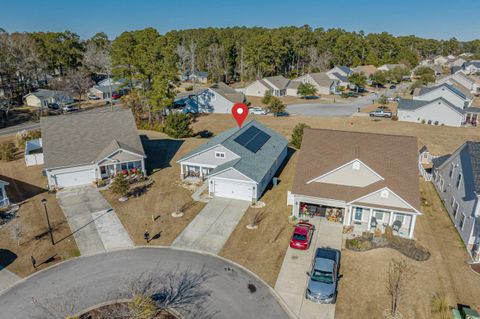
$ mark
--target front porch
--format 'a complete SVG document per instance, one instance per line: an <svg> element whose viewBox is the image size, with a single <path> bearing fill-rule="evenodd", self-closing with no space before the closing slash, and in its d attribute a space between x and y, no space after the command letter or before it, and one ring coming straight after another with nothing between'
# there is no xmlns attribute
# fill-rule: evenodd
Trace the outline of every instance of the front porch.
<svg viewBox="0 0 480 319"><path fill-rule="evenodd" d="M347 225L353 226L352 234L356 235L360 235L364 232L373 232L378 229L382 233L384 233L387 227L391 227L395 235L412 239L416 221L416 215L403 212L360 206L353 205L348 208L348 218Z"/></svg>
<svg viewBox="0 0 480 319"><path fill-rule="evenodd" d="M189 179L197 179L202 181L205 180L214 168L213 166L207 166L195 164L181 164L181 179L183 180L188 178Z"/></svg>
<svg viewBox="0 0 480 319"><path fill-rule="evenodd" d="M99 164L99 169L100 179L105 180L111 179L119 173L126 175L137 174L141 174L145 175L144 161L140 160L134 161L129 161L114 163L109 163Z"/></svg>

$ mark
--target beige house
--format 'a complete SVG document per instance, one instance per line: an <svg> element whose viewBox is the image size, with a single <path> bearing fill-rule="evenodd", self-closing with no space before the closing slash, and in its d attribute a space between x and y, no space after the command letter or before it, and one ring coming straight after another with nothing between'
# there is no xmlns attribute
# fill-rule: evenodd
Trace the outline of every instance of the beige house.
<svg viewBox="0 0 480 319"><path fill-rule="evenodd" d="M36 91L28 94L23 97L26 105L32 107L43 108L47 108L49 104L55 103L64 105L74 102L73 98L66 92L62 91L42 89Z"/></svg>
<svg viewBox="0 0 480 319"><path fill-rule="evenodd" d="M346 226L353 226L354 233L360 233L377 229L383 232L387 226L392 227L396 235L409 238L413 238L417 215L421 215L420 208L417 162L417 138L411 137L316 129L305 129L296 169L292 190L288 197L288 201L292 206L292 215L298 218L324 218L329 221L342 223Z"/></svg>
<svg viewBox="0 0 480 319"><path fill-rule="evenodd" d="M308 73L296 79L292 82L304 83L308 83L314 86L317 90L317 94L328 95L334 92L339 82L340 81L332 79L325 73Z"/></svg>

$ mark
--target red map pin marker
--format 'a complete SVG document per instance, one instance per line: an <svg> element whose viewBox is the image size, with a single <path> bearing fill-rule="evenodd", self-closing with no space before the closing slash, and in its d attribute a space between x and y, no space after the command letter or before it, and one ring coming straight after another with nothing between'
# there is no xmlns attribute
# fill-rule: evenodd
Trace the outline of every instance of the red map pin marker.
<svg viewBox="0 0 480 319"><path fill-rule="evenodd" d="M240 103L236 103L233 107L232 110L232 114L237 123L240 128L248 115L248 107L244 104Z"/></svg>

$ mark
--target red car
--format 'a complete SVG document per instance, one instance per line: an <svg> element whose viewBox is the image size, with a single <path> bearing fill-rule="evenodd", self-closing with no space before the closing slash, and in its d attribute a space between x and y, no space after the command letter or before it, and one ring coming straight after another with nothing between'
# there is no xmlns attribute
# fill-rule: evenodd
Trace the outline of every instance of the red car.
<svg viewBox="0 0 480 319"><path fill-rule="evenodd" d="M295 227L293 234L290 241L290 247L295 249L304 250L308 249L315 229L314 225L306 222L299 222Z"/></svg>

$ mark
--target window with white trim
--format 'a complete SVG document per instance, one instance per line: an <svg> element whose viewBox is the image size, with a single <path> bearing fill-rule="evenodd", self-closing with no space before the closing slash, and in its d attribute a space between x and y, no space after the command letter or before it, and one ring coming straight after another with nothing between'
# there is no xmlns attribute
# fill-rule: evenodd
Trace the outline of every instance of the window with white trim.
<svg viewBox="0 0 480 319"><path fill-rule="evenodd" d="M454 170L454 165L452 162L451 167L449 174L449 177L452 178Z"/></svg>
<svg viewBox="0 0 480 319"><path fill-rule="evenodd" d="M462 174L460 173L459 172L456 183L456 188L459 189L461 182L462 178Z"/></svg>
<svg viewBox="0 0 480 319"><path fill-rule="evenodd" d="M462 231L463 229L463 228L465 221L465 215L463 212L460 219L460 223L459 226Z"/></svg>
<svg viewBox="0 0 480 319"><path fill-rule="evenodd" d="M215 152L215 158L220 158L224 159L226 157L226 153L224 152Z"/></svg>
<svg viewBox="0 0 480 319"><path fill-rule="evenodd" d="M453 207L455 203L455 199L453 196L451 202L451 207Z"/></svg>
<svg viewBox="0 0 480 319"><path fill-rule="evenodd" d="M459 206L458 202L455 202L453 209L453 215L455 219L456 217L458 212Z"/></svg>

